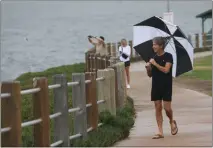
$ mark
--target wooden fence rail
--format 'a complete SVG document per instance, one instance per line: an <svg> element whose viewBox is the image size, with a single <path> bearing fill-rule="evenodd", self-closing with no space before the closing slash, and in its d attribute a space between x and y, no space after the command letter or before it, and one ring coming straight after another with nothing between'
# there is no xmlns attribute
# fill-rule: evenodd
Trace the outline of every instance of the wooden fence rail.
<svg viewBox="0 0 213 148"><path fill-rule="evenodd" d="M99 54L89 53L85 53L85 60L86 66L85 71L88 72L95 72L97 77L97 71L100 69L104 69L108 68L113 65L119 62L119 53L118 49L121 44L120 42L116 43L108 43L106 44L107 46L108 55L103 56L97 55ZM141 59L141 58L138 53L134 50L133 49L133 45L132 41L128 41L128 43L131 49L131 59Z"/></svg>
<svg viewBox="0 0 213 148"><path fill-rule="evenodd" d="M1 130L2 142L2 146L9 147L14 146L22 146L22 128L29 126L33 126L34 130L33 129L34 145L37 147L43 146L47 147L52 146L71 146L70 142L74 139L79 138L87 139L87 133L102 125L102 123L98 123L98 112L105 110L107 110L116 116L116 108L121 107L124 105L126 95L124 90L125 86L124 67L123 63L118 63L111 66L114 68L97 69L93 72L79 73L72 73L72 82L67 82L66 75L62 74L56 75L53 78L53 85L48 85L48 81L45 77L33 79L33 88L28 90L20 90L20 83L15 81L2 83L1 101L2 103L1 113L2 113L1 119L2 123ZM22 96L28 94L33 94L33 120L22 123L21 116L21 100ZM49 90L53 88L54 110L54 114L50 114L49 110L50 106ZM74 117L74 135L70 135L69 118L69 113L73 113ZM68 87L72 86L72 108L68 108ZM54 120L53 135L54 141L51 145L50 134L50 120Z"/></svg>
<svg viewBox="0 0 213 148"><path fill-rule="evenodd" d="M188 37L189 40L195 48L202 48L200 47L207 48L211 48L212 46L212 34L205 33L201 34L197 33L198 34L189 34Z"/></svg>

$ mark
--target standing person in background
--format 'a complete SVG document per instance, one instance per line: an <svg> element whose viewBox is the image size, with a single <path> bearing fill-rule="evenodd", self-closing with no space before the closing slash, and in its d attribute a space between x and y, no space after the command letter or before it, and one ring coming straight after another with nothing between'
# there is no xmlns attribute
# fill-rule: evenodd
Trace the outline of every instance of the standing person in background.
<svg viewBox="0 0 213 148"><path fill-rule="evenodd" d="M103 36L98 37L88 36L88 38L89 42L95 46L95 47L90 49L89 51L88 49L88 52L97 53L95 54L100 54L101 56L108 55L108 51L107 51L105 42L103 41L105 40Z"/></svg>
<svg viewBox="0 0 213 148"><path fill-rule="evenodd" d="M122 39L121 42L121 46L119 47L120 59L123 63L124 61L126 74L127 82L127 88L130 88L130 76L129 72L130 62L131 49L129 45L127 45L127 43L126 39Z"/></svg>

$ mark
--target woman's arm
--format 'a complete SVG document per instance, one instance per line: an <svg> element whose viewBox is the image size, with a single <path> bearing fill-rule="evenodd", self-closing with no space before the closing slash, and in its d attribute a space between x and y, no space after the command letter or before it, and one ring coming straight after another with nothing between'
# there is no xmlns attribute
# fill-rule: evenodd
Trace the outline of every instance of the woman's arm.
<svg viewBox="0 0 213 148"><path fill-rule="evenodd" d="M156 62L154 59L150 59L150 61L149 62L159 70L164 73L168 73L170 70L172 66L173 61L172 56L168 56L167 58L166 56L165 62L166 62L165 66L162 66L157 63Z"/></svg>
<svg viewBox="0 0 213 148"><path fill-rule="evenodd" d="M93 37L89 38L90 43L94 44L92 45L97 45L99 43L98 39L94 38L96 37Z"/></svg>
<svg viewBox="0 0 213 148"><path fill-rule="evenodd" d="M161 71L165 73L169 73L170 69L172 65L171 63L167 62L165 65L165 67L161 66L160 65L156 63L154 66L155 66Z"/></svg>
<svg viewBox="0 0 213 148"><path fill-rule="evenodd" d="M152 77L152 68L150 63L147 63L145 67L147 72L147 75L150 77Z"/></svg>

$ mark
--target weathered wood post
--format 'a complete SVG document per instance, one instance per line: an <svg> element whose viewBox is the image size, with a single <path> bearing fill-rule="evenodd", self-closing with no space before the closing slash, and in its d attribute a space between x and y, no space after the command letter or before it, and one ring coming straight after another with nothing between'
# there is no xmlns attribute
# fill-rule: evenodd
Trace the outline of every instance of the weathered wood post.
<svg viewBox="0 0 213 148"><path fill-rule="evenodd" d="M206 33L203 33L202 36L202 44L204 48L207 46L206 38L207 40L206 36Z"/></svg>
<svg viewBox="0 0 213 148"><path fill-rule="evenodd" d="M104 56L104 69L107 68L107 56Z"/></svg>
<svg viewBox="0 0 213 148"><path fill-rule="evenodd" d="M35 78L33 82L33 87L36 88L40 88L40 91L34 94L33 95L33 104L34 114L34 118L37 119L41 118L42 122L38 123L39 124L34 125L34 136L35 146L38 147L49 147L50 145L50 125L49 110L50 106L49 105L49 97L48 86L48 82L47 78L43 78Z"/></svg>
<svg viewBox="0 0 213 148"><path fill-rule="evenodd" d="M62 140L63 142L61 146L65 147L69 147L70 146L69 133L69 125L68 102L68 89L66 75L62 74L58 74L60 75L55 75L53 78L53 83L55 84L59 84L62 86L59 88L57 88L53 90L54 98L54 113L61 112L61 115L58 117L54 119L54 141L57 141Z"/></svg>
<svg viewBox="0 0 213 148"><path fill-rule="evenodd" d="M87 73L88 69L88 57L89 55L86 51L85 56L85 70Z"/></svg>
<svg viewBox="0 0 213 148"><path fill-rule="evenodd" d="M93 68L91 72L95 72L96 70L96 55L94 53L93 57L92 61L93 59Z"/></svg>
<svg viewBox="0 0 213 148"><path fill-rule="evenodd" d="M100 56L100 68L98 69L103 69L103 56Z"/></svg>
<svg viewBox="0 0 213 148"><path fill-rule="evenodd" d="M107 58L107 69L111 64L111 58L113 57L109 56Z"/></svg>
<svg viewBox="0 0 213 148"><path fill-rule="evenodd" d="M107 43L106 45L108 54L111 55L111 43Z"/></svg>
<svg viewBox="0 0 213 148"><path fill-rule="evenodd" d="M97 78L104 78L104 80L101 80L97 81L97 99L100 100L104 100L105 102L101 104L98 105L98 109L99 113L105 110L107 110L108 107L109 93L108 78L106 76L106 69L101 69L103 70L98 70L97 74Z"/></svg>
<svg viewBox="0 0 213 148"><path fill-rule="evenodd" d="M87 72L91 71L90 70L90 55L91 54L87 53L87 65L86 63L87 68Z"/></svg>
<svg viewBox="0 0 213 148"><path fill-rule="evenodd" d="M122 62L120 62L115 65L117 69L117 78L118 94L117 107L122 107L126 102L126 85L125 72L124 63Z"/></svg>
<svg viewBox="0 0 213 148"><path fill-rule="evenodd" d="M86 73L86 80L90 80L91 82L87 84L86 85L86 104L92 104L92 106L87 109L87 116L88 126L94 128L92 129L96 129L98 125L98 108L97 103L96 86L96 74L94 73Z"/></svg>
<svg viewBox="0 0 213 148"><path fill-rule="evenodd" d="M195 34L195 36L196 48L199 48L199 34Z"/></svg>
<svg viewBox="0 0 213 148"><path fill-rule="evenodd" d="M82 134L82 138L85 139L87 136L87 115L86 104L85 87L85 74L83 73L73 73L72 76L72 81L75 82L79 82L79 84L77 85L72 86L72 95L73 107L75 108L79 107L80 109L80 111L75 112L74 115L74 134Z"/></svg>
<svg viewBox="0 0 213 148"><path fill-rule="evenodd" d="M114 69L110 68L108 68L107 71L109 79L110 84L109 89L110 87L110 93L109 93L110 95L109 100L110 98L109 102L110 106L110 113L111 111L112 115L116 115L116 107L115 92L115 74Z"/></svg>
<svg viewBox="0 0 213 148"><path fill-rule="evenodd" d="M92 72L93 70L94 65L93 60L94 54L90 54L90 71L88 72Z"/></svg>
<svg viewBox="0 0 213 148"><path fill-rule="evenodd" d="M112 43L111 46L112 44L111 49L111 57L116 57L117 53L116 55L116 43Z"/></svg>
<svg viewBox="0 0 213 148"><path fill-rule="evenodd" d="M124 63L122 63L121 66L122 73L122 77L123 81L122 79L124 91L124 102L126 105L127 93L127 85L126 87L127 83L126 74Z"/></svg>
<svg viewBox="0 0 213 148"><path fill-rule="evenodd" d="M7 93L11 94L10 97L4 98L1 99L1 119L2 123L1 128L5 128L9 127L11 128L10 131L7 132L2 134L2 146L5 147L21 147L21 104L20 83L16 81L12 82L3 82L1 92L3 93Z"/></svg>
<svg viewBox="0 0 213 148"><path fill-rule="evenodd" d="M119 103L118 98L119 100L118 95L118 69L116 65L117 64L115 64L110 67L114 69L115 77L115 100L116 108L120 107L119 106Z"/></svg>
<svg viewBox="0 0 213 148"><path fill-rule="evenodd" d="M98 108L99 108L99 112L106 110L108 110L110 112L114 115L116 115L115 102L114 82L112 82L113 80L112 76L114 75L112 74L111 74L110 70L114 72L114 70L110 68L111 69L98 70L98 78L104 77L103 78L105 79L102 81L98 81L98 99L101 100L105 100L105 102L104 104L100 104Z"/></svg>
<svg viewBox="0 0 213 148"><path fill-rule="evenodd" d="M97 58L96 62L97 60L97 69L100 69L100 55L98 55Z"/></svg>

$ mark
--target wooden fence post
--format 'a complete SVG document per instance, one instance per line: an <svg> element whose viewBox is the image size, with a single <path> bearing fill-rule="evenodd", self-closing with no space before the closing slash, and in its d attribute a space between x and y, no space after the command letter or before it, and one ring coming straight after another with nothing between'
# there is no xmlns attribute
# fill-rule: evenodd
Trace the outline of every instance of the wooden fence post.
<svg viewBox="0 0 213 148"><path fill-rule="evenodd" d="M127 88L126 83L127 85L126 73L124 63L121 63L121 66L120 66L122 73L121 72L122 76L122 80L123 84L122 82L123 86L124 94L123 93L124 97L124 104L126 104L127 92Z"/></svg>
<svg viewBox="0 0 213 148"><path fill-rule="evenodd" d="M111 57L116 57L117 53L116 55L116 43L112 43L111 50Z"/></svg>
<svg viewBox="0 0 213 148"><path fill-rule="evenodd" d="M72 81L75 82L79 82L79 84L74 86L72 86L72 96L73 106L74 108L79 107L80 109L80 111L74 113L74 134L82 134L82 138L85 139L87 136L87 119L86 104L85 87L85 74L83 73L73 73L72 76Z"/></svg>
<svg viewBox="0 0 213 148"><path fill-rule="evenodd" d="M33 95L33 101L34 117L35 119L39 119L39 118L43 121L39 123L35 125L34 126L34 138L35 146L38 147L49 147L50 145L50 123L49 112L50 108L49 101L48 82L47 78L35 78L33 84L35 89L36 88L40 88L40 91L34 94Z"/></svg>
<svg viewBox="0 0 213 148"><path fill-rule="evenodd" d="M203 47L206 47L207 43L206 45L207 42L206 41L206 33L203 33L202 36L202 43Z"/></svg>
<svg viewBox="0 0 213 148"><path fill-rule="evenodd" d="M101 64L100 69L102 69L104 68L103 56L100 56L101 60L100 58L100 64L101 62L100 66Z"/></svg>
<svg viewBox="0 0 213 148"><path fill-rule="evenodd" d="M93 72L97 73L97 71L98 67L97 69L98 64L97 61L98 63L97 59L97 55L95 55L94 58L94 71Z"/></svg>
<svg viewBox="0 0 213 148"><path fill-rule="evenodd" d="M1 92L4 93L10 93L11 95L10 97L4 98L1 99L1 123L2 123L1 127L3 128L10 127L11 129L10 131L2 134L2 140L1 140L3 148L4 147L21 147L21 96L20 91L21 91L19 82L15 81L16 82L5 82L2 84L2 88Z"/></svg>
<svg viewBox="0 0 213 148"><path fill-rule="evenodd" d="M85 53L85 57L86 67L86 72L89 72L90 64L90 54L89 53Z"/></svg>
<svg viewBox="0 0 213 148"><path fill-rule="evenodd" d="M90 71L88 72L92 72L93 70L93 64L94 66L93 61L93 54L90 54Z"/></svg>
<svg viewBox="0 0 213 148"><path fill-rule="evenodd" d="M112 114L112 115L116 115L116 107L115 92L115 73L114 69L110 68L108 68L107 71L110 83L110 99L109 97L110 101L110 110Z"/></svg>
<svg viewBox="0 0 213 148"><path fill-rule="evenodd" d="M118 90L118 94L117 107L121 107L124 106L126 98L126 81L125 76L124 63L122 62L120 62L115 65L117 69L117 80Z"/></svg>
<svg viewBox="0 0 213 148"><path fill-rule="evenodd" d="M70 146L69 133L69 125L68 102L68 89L66 75L62 74L58 75L55 75L53 78L53 83L55 84L59 84L62 86L59 88L57 88L53 90L54 98L54 113L61 112L61 116L58 117L54 119L54 140L55 142L61 140L63 141L62 145L60 146L64 147L68 147Z"/></svg>
<svg viewBox="0 0 213 148"><path fill-rule="evenodd" d="M195 36L196 48L199 48L199 34L195 34Z"/></svg>
<svg viewBox="0 0 213 148"><path fill-rule="evenodd" d="M89 127L93 127L91 128L96 129L98 125L98 108L97 103L96 86L96 74L94 73L87 73L86 76L86 80L90 80L91 82L87 84L86 85L86 102L87 104L91 103L93 105L87 109L87 119Z"/></svg>
<svg viewBox="0 0 213 148"><path fill-rule="evenodd" d="M114 86L115 86L113 82L113 77L112 79L113 74L111 74L110 70L114 72L114 70L110 68L111 69L98 70L98 78L102 77L105 79L102 81L98 81L98 100L105 100L105 102L104 104L100 104L98 108L99 108L99 112L106 110L107 110L112 113L110 114L116 115L115 102L115 93Z"/></svg>
<svg viewBox="0 0 213 148"><path fill-rule="evenodd" d="M107 110L109 105L108 106L109 102L108 104L109 100L108 102L109 98L109 80L107 76L106 78L106 69L101 69L103 70L98 70L97 75L98 79L99 78L103 77L105 79L101 81L97 81L97 98L98 96L97 100L105 100L105 102L101 104L98 105L98 109L99 113L105 110Z"/></svg>
<svg viewBox="0 0 213 148"><path fill-rule="evenodd" d="M105 58L104 57L105 60L105 64L104 62L105 66L104 66L106 70L108 63L108 57L106 55Z"/></svg>
<svg viewBox="0 0 213 148"><path fill-rule="evenodd" d="M110 56L111 54L111 43L107 43L106 46L107 44L107 51Z"/></svg>
<svg viewBox="0 0 213 148"><path fill-rule="evenodd" d="M100 69L100 56L101 55L97 56L97 69Z"/></svg>
<svg viewBox="0 0 213 148"><path fill-rule="evenodd" d="M115 77L115 100L116 108L120 107L118 105L119 102L118 101L119 98L118 97L118 69L115 63L112 67L114 69Z"/></svg>
<svg viewBox="0 0 213 148"><path fill-rule="evenodd" d="M93 65L92 63L93 67L92 65L92 71L90 72L95 72L96 65L95 60L95 56L96 58L95 53L92 57L92 61Z"/></svg>

